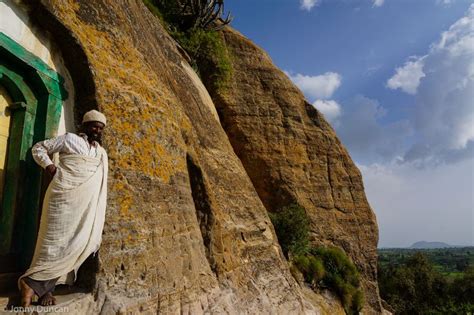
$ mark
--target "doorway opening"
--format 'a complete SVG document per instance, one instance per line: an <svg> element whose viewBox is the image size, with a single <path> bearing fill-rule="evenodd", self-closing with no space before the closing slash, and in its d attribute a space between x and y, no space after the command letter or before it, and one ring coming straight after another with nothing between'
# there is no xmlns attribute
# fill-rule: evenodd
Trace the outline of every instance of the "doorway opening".
<svg viewBox="0 0 474 315"><path fill-rule="evenodd" d="M34 143L54 136L58 128L61 114L62 102L67 96L62 77L39 58L29 52L5 34L0 31L0 169L0 290L15 287L18 276L27 268L33 254L39 222L42 185L42 173L40 168L33 160L31 153L31 148Z"/></svg>

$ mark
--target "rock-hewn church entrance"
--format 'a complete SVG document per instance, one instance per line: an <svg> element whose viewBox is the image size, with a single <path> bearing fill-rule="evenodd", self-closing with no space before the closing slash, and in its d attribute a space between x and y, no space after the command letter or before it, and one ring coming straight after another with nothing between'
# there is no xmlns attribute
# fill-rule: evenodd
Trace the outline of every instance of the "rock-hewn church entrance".
<svg viewBox="0 0 474 315"><path fill-rule="evenodd" d="M33 253L39 220L42 184L42 171L33 161L30 150L32 145L41 140L54 136L57 131L61 114L62 102L66 95L62 78L38 57L29 52L8 36L0 31L0 288L11 285L11 280L16 278L22 271L26 269Z"/></svg>

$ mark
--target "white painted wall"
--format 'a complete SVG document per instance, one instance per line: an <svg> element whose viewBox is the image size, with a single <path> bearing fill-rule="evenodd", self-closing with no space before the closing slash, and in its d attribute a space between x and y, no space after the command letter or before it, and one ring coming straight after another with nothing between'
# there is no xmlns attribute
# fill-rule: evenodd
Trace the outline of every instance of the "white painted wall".
<svg viewBox="0 0 474 315"><path fill-rule="evenodd" d="M74 90L71 77L65 65L59 49L51 39L47 36L46 32L33 26L24 7L18 1L12 0L0 0L0 31L15 41L27 50L37 56L62 76L65 80L64 86L69 94L68 98L63 102L63 106L60 123L57 135L63 134L67 131L74 132L75 130L73 113L74 99Z"/></svg>

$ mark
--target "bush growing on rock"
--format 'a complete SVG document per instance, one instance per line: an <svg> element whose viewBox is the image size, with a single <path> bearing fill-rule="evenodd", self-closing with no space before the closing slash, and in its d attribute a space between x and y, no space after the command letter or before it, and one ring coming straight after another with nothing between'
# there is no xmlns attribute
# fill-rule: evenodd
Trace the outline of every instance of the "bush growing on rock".
<svg viewBox="0 0 474 315"><path fill-rule="evenodd" d="M362 309L364 302L364 297L362 292L359 288L359 274L356 267L345 253L340 249L333 247L311 247L308 252L302 255L295 256L292 262L298 269L302 273L305 280L313 289L317 290L321 288L326 288L336 293L342 303L347 314L356 314Z"/></svg>
<svg viewBox="0 0 474 315"><path fill-rule="evenodd" d="M224 0L143 0L147 6L152 6L158 8L160 17L182 31L187 31L191 29L217 30L230 23L232 19L229 11L224 19L222 15L224 12Z"/></svg>
<svg viewBox="0 0 474 315"><path fill-rule="evenodd" d="M334 247L309 247L309 222L304 208L298 205L290 205L275 213L271 213L270 217L275 228L276 233L283 252L290 262L303 276L304 280L314 290L325 288L335 292L340 299L347 314L358 314L364 305L364 297L362 292L359 288L360 277L357 269L345 252L338 248Z"/></svg>
<svg viewBox="0 0 474 315"><path fill-rule="evenodd" d="M293 204L283 208L278 213L270 213L270 217L273 224L281 247L285 256L288 258L290 253L293 255L300 255L306 253L309 248L309 221L306 214L305 209L298 205Z"/></svg>
<svg viewBox="0 0 474 315"><path fill-rule="evenodd" d="M192 66L200 76L204 73L214 84L213 88L218 89L225 88L231 77L232 69L230 56L225 45L225 44L217 31L207 31L200 29L195 29L186 33L178 32L173 33L174 37L188 53L192 58Z"/></svg>
<svg viewBox="0 0 474 315"><path fill-rule="evenodd" d="M187 1L143 0L145 4L154 15L158 17L168 32L180 45L188 54L191 59L191 65L201 77L203 73L212 80L214 89L218 90L226 88L230 79L232 74L231 57L225 45L224 41L216 27L209 27L212 23L206 23L205 25L195 22L201 19L195 19L182 9L185 8ZM224 20L228 22L223 25L230 23L231 20ZM216 22L221 24L224 22Z"/></svg>
<svg viewBox="0 0 474 315"><path fill-rule="evenodd" d="M301 255L294 257L293 263L297 268L303 275L306 282L310 284L312 288L317 288L320 284L321 281L324 277L326 273L323 263L320 258L310 255Z"/></svg>
<svg viewBox="0 0 474 315"><path fill-rule="evenodd" d="M324 266L328 274L327 282L336 281L333 279L341 278L347 283L355 287L359 286L359 275L357 270L355 266L346 254L341 249L333 247L326 248L323 247L313 248L309 252L316 257L320 257L324 263Z"/></svg>

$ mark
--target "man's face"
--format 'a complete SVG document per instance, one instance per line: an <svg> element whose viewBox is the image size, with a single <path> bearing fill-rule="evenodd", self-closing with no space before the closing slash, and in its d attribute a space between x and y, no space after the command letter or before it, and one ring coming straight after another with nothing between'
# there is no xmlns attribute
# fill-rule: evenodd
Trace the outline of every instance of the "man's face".
<svg viewBox="0 0 474 315"><path fill-rule="evenodd" d="M94 121L92 122L88 122L84 124L84 132L88 137L89 140L97 141L97 142L101 143L102 133L105 126L103 123Z"/></svg>

